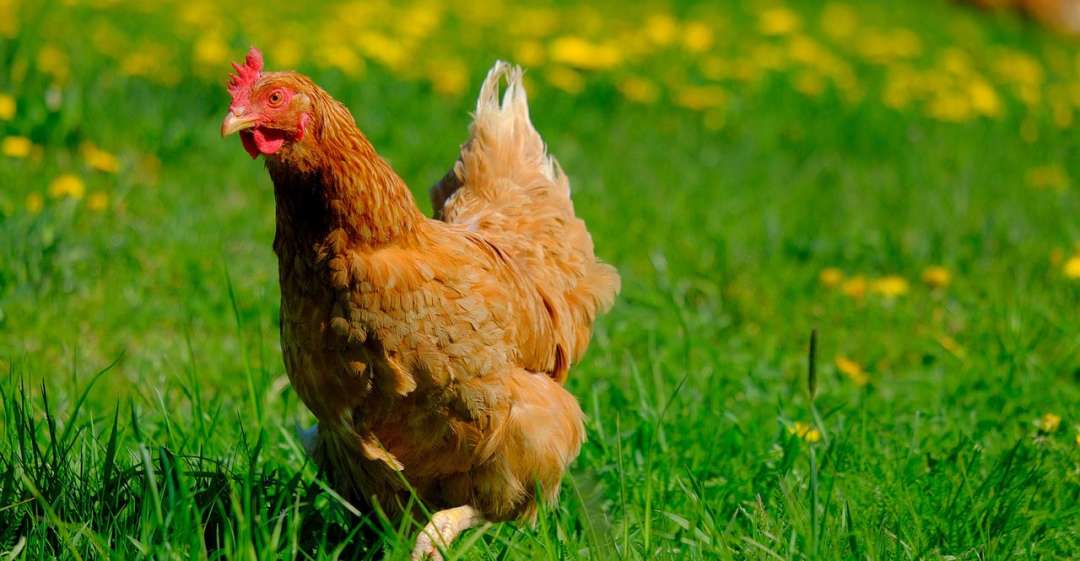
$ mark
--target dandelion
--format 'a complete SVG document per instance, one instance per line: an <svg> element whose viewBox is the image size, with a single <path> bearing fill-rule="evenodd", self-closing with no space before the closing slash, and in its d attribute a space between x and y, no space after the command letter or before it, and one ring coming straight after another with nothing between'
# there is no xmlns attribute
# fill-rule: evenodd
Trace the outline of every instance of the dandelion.
<svg viewBox="0 0 1080 561"><path fill-rule="evenodd" d="M788 427L788 434L796 436L812 444L821 441L821 433L810 424L799 421L795 421L793 425Z"/></svg>
<svg viewBox="0 0 1080 561"><path fill-rule="evenodd" d="M38 193L31 193L26 196L25 205L28 213L32 215L40 214L44 206L44 201L42 196Z"/></svg>
<svg viewBox="0 0 1080 561"><path fill-rule="evenodd" d="M947 269L941 266L931 266L924 269L921 278L924 284L932 288L943 288L949 285L951 281L951 274Z"/></svg>
<svg viewBox="0 0 1080 561"><path fill-rule="evenodd" d="M654 14L647 19L645 23L645 34L655 45L665 46L671 44L674 40L678 32L678 24L670 15L664 14Z"/></svg>
<svg viewBox="0 0 1080 561"><path fill-rule="evenodd" d="M895 275L890 275L875 280L872 285L872 290L882 296L889 298L894 298L906 294L909 290L909 285L907 280L902 277Z"/></svg>
<svg viewBox="0 0 1080 561"><path fill-rule="evenodd" d="M678 93L675 100L678 105L695 110L701 110L719 107L723 106L727 100L727 93L723 88L716 86L685 86L682 91Z"/></svg>
<svg viewBox="0 0 1080 561"><path fill-rule="evenodd" d="M440 93L446 95L458 95L465 91L468 85L468 69L462 61L458 60L445 60L433 65L429 70L429 77L435 90Z"/></svg>
<svg viewBox="0 0 1080 561"><path fill-rule="evenodd" d="M1063 272L1066 277L1072 279L1080 279L1080 255L1074 255L1067 260L1066 260L1063 266Z"/></svg>
<svg viewBox="0 0 1080 561"><path fill-rule="evenodd" d="M801 23L799 16L790 10L781 7L766 10L760 14L759 21L759 31L765 35L786 35L792 33L800 27Z"/></svg>
<svg viewBox="0 0 1080 561"><path fill-rule="evenodd" d="M356 77L364 70L364 62L355 52L344 46L339 44L331 44L320 50L316 54L320 63L327 67L336 69L348 76Z"/></svg>
<svg viewBox="0 0 1080 561"><path fill-rule="evenodd" d="M13 39L18 35L20 17L19 19L17 12L19 6L18 2L10 0L0 1L0 36L9 39Z"/></svg>
<svg viewBox="0 0 1080 561"><path fill-rule="evenodd" d="M828 4L824 10L821 17L821 26L826 35L836 40L843 40L851 37L857 27L858 22L854 11L850 6L843 4Z"/></svg>
<svg viewBox="0 0 1080 561"><path fill-rule="evenodd" d="M701 53L706 51L713 45L713 31L707 24L700 22L691 22L686 25L683 35L683 43L687 50L693 53Z"/></svg>
<svg viewBox="0 0 1080 561"><path fill-rule="evenodd" d="M55 46L49 45L45 45L37 54L36 61L38 69L58 81L63 82L69 76L70 70L68 58L66 54Z"/></svg>
<svg viewBox="0 0 1080 561"><path fill-rule="evenodd" d="M617 88L624 97L631 101L648 104L656 102L659 97L659 88L652 82L646 79L637 77L628 77L618 83Z"/></svg>
<svg viewBox="0 0 1080 561"><path fill-rule="evenodd" d="M366 55L392 69L398 69L408 65L411 58L403 43L382 33L370 32L361 35L357 43Z"/></svg>
<svg viewBox="0 0 1080 561"><path fill-rule="evenodd" d="M269 48L270 53L277 66L284 67L294 67L300 63L303 59L303 51L300 45L294 39L278 37L275 41Z"/></svg>
<svg viewBox="0 0 1080 561"><path fill-rule="evenodd" d="M519 63L528 67L535 67L541 65L545 59L545 50L541 43L537 41L524 41L518 45L515 51L515 60Z"/></svg>
<svg viewBox="0 0 1080 561"><path fill-rule="evenodd" d="M1038 166L1029 170L1026 176L1026 183L1033 188L1040 190L1064 191L1068 186L1069 178L1064 170L1060 165L1053 164L1049 165Z"/></svg>
<svg viewBox="0 0 1080 561"><path fill-rule="evenodd" d="M844 279L844 274L840 269L833 267L827 267L820 272L818 277L821 284L827 287L834 287L840 284Z"/></svg>
<svg viewBox="0 0 1080 561"><path fill-rule="evenodd" d="M559 66L551 68L546 72L545 77L549 83L559 89L571 94L577 94L584 90L585 84L584 78L577 72L568 68Z"/></svg>
<svg viewBox="0 0 1080 561"><path fill-rule="evenodd" d="M87 207L91 210L97 212L101 212L107 209L108 205L108 195L103 192L95 192L90 195L87 200Z"/></svg>
<svg viewBox="0 0 1080 561"><path fill-rule="evenodd" d="M1061 424L1061 417L1053 413L1047 412L1038 420L1038 428L1040 432L1048 434L1056 432Z"/></svg>
<svg viewBox="0 0 1080 561"><path fill-rule="evenodd" d="M845 280L840 286L841 292L850 297L858 299L863 297L867 290L867 282L864 276L858 275Z"/></svg>
<svg viewBox="0 0 1080 561"><path fill-rule="evenodd" d="M90 142L86 142L81 145L80 150L83 158L89 167L96 170L108 173L116 173L119 169L119 161L116 156L106 151L102 150Z"/></svg>
<svg viewBox="0 0 1080 561"><path fill-rule="evenodd" d="M932 117L939 120L949 122L963 122L971 119L974 113L974 110L969 96L961 92L953 91L939 92L931 101L926 112Z"/></svg>
<svg viewBox="0 0 1080 561"><path fill-rule="evenodd" d="M997 93L990 84L983 80L974 80L969 87L969 93L971 105L975 112L986 117L997 117L1001 115L1002 111L1002 103Z"/></svg>
<svg viewBox="0 0 1080 561"><path fill-rule="evenodd" d="M229 48L227 43L217 34L204 34L196 40L194 47L194 58L197 63L207 67L215 67L220 66L229 60ZM279 56L274 58L279 61Z"/></svg>
<svg viewBox="0 0 1080 561"><path fill-rule="evenodd" d="M81 199L85 192L85 186L82 180L78 177L72 174L63 174L54 179L49 186L48 191L50 196L57 199L67 197L75 199Z"/></svg>
<svg viewBox="0 0 1080 561"><path fill-rule="evenodd" d="M15 116L16 110L16 102L13 96L6 94L0 93L0 120L10 120Z"/></svg>
<svg viewBox="0 0 1080 561"><path fill-rule="evenodd" d="M795 78L794 86L797 91L809 97L818 97L825 89L825 80L819 74L812 72L802 72Z"/></svg>
<svg viewBox="0 0 1080 561"><path fill-rule="evenodd" d="M1073 123L1073 111L1064 101L1053 101L1051 111L1054 124L1060 129L1068 129Z"/></svg>
<svg viewBox="0 0 1080 561"><path fill-rule="evenodd" d="M549 53L552 61L583 69L594 70L610 69L620 63L622 56L617 47L610 43L600 44L595 44L579 37L573 36L564 36L553 41L550 46Z"/></svg>
<svg viewBox="0 0 1080 561"><path fill-rule="evenodd" d="M836 368L858 386L864 386L868 384L870 380L868 375L860 364L844 356L837 356L834 361Z"/></svg>
<svg viewBox="0 0 1080 561"><path fill-rule="evenodd" d="M29 156L33 149L33 144L28 138L20 136L9 136L4 138L2 143L0 143L0 151L6 156L14 158L25 158Z"/></svg>
<svg viewBox="0 0 1080 561"><path fill-rule="evenodd" d="M994 60L994 69L998 76L1007 81L1021 85L1038 86L1044 81L1044 71L1041 65L1036 59L1029 55L1021 52L1009 50L1002 50Z"/></svg>

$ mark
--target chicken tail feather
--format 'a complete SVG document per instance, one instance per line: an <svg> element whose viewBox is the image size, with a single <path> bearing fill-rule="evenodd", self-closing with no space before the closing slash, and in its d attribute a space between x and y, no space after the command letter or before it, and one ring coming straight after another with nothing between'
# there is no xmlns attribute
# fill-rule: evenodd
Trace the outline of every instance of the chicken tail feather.
<svg viewBox="0 0 1080 561"><path fill-rule="evenodd" d="M480 90L469 138L450 172L431 191L433 207L439 220L469 226L514 259L533 281L543 300L547 321L558 340L557 351L544 368L558 380L564 379L570 364L580 358L587 345L596 315L610 307L621 283L616 270L596 259L591 237L583 221L575 215L568 179L555 159L548 154L544 141L531 123L521 68L499 60L489 72Z"/></svg>

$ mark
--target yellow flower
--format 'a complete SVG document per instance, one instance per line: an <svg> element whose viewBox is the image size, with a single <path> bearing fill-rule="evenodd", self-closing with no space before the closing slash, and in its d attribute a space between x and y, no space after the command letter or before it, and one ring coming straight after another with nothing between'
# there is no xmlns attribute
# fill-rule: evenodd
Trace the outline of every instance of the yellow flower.
<svg viewBox="0 0 1080 561"><path fill-rule="evenodd" d="M429 68L429 77L435 90L440 93L446 95L458 95L465 91L468 85L468 68L462 61L454 59L452 60L441 60Z"/></svg>
<svg viewBox="0 0 1080 561"><path fill-rule="evenodd" d="M19 30L20 16L18 18L19 2L11 0L2 0L0 3L0 37L12 39L17 36Z"/></svg>
<svg viewBox="0 0 1080 561"><path fill-rule="evenodd" d="M1078 433L1075 440L1077 445L1080 446L1080 433Z"/></svg>
<svg viewBox="0 0 1080 561"><path fill-rule="evenodd" d="M821 26L824 32L831 37L838 40L851 37L855 30L858 24L855 12L850 6L843 4L836 4L830 3L824 10L821 17Z"/></svg>
<svg viewBox="0 0 1080 561"><path fill-rule="evenodd" d="M230 50L228 45L220 36L215 33L207 33L200 36L196 41L194 47L194 58L197 63L207 67L213 67L220 66L229 60ZM283 64L276 56L274 61L278 64Z"/></svg>
<svg viewBox="0 0 1080 561"><path fill-rule="evenodd" d="M795 435L809 443L815 443L821 441L821 433L811 425L797 420L793 425L788 427L788 433L791 435Z"/></svg>
<svg viewBox="0 0 1080 561"><path fill-rule="evenodd" d="M908 281L902 277L895 275L890 275L875 280L872 285L873 291L888 298L893 298L907 293L909 289Z"/></svg>
<svg viewBox="0 0 1080 561"><path fill-rule="evenodd" d="M89 167L96 170L111 173L116 173L119 169L119 161L116 156L99 148L90 142L86 142L81 145L81 152L83 158Z"/></svg>
<svg viewBox="0 0 1080 561"><path fill-rule="evenodd" d="M846 295L853 298L860 298L865 295L867 288L867 282L864 276L858 275L848 279L841 284L841 291Z"/></svg>
<svg viewBox="0 0 1080 561"><path fill-rule="evenodd" d="M727 94L725 90L718 86L686 86L678 94L675 101L678 105L695 110L701 110L723 106L726 102L727 98Z"/></svg>
<svg viewBox="0 0 1080 561"><path fill-rule="evenodd" d="M518 45L515 51L515 62L528 67L536 67L543 63L545 59L545 52L542 44L536 41L524 41Z"/></svg>
<svg viewBox="0 0 1080 561"><path fill-rule="evenodd" d="M759 28L760 32L766 35L784 35L789 34L799 28L801 21L797 14L788 9L780 7L769 9L761 13L759 19Z"/></svg>
<svg viewBox="0 0 1080 561"><path fill-rule="evenodd" d="M932 288L943 288L949 285L951 281L951 274L947 269L941 266L930 266L925 269L922 274L922 281L928 286Z"/></svg>
<svg viewBox="0 0 1080 561"><path fill-rule="evenodd" d="M31 193L27 195L25 203L27 210L31 215L36 215L42 211L44 204L42 196L38 193Z"/></svg>
<svg viewBox="0 0 1080 561"><path fill-rule="evenodd" d="M549 69L546 73L545 77L550 84L570 94L577 94L584 90L585 84L584 78L577 72L569 68L558 66Z"/></svg>
<svg viewBox="0 0 1080 561"><path fill-rule="evenodd" d="M59 81L63 81L69 76L69 63L67 55L58 48L51 45L46 45L38 52L36 61L39 70Z"/></svg>
<svg viewBox="0 0 1080 561"><path fill-rule="evenodd" d="M1038 166L1028 171L1026 178L1028 185L1035 189L1059 191L1065 190L1069 184L1069 178L1066 172L1060 165L1053 164L1051 165Z"/></svg>
<svg viewBox="0 0 1080 561"><path fill-rule="evenodd" d="M656 102L659 96L659 88L649 80L637 77L628 77L618 83L617 88L623 96L629 100L640 103L652 103Z"/></svg>
<svg viewBox="0 0 1080 561"><path fill-rule="evenodd" d="M0 120L9 120L13 118L16 112L16 102L14 97L10 95L0 93Z"/></svg>
<svg viewBox="0 0 1080 561"><path fill-rule="evenodd" d="M932 117L942 121L951 122L962 122L971 119L974 114L974 110L971 99L962 92L948 91L938 93L933 97L928 106L927 113Z"/></svg>
<svg viewBox="0 0 1080 561"><path fill-rule="evenodd" d="M840 284L844 279L844 274L840 269L833 267L828 267L819 272L819 280L825 287L834 287Z"/></svg>
<svg viewBox="0 0 1080 561"><path fill-rule="evenodd" d="M868 375L860 364L844 356L837 356L834 361L836 368L858 386L864 386L868 384L870 380Z"/></svg>
<svg viewBox="0 0 1080 561"><path fill-rule="evenodd" d="M693 53L699 53L707 51L713 45L713 31L707 24L700 22L691 22L686 25L683 35L683 43L688 50Z"/></svg>
<svg viewBox="0 0 1080 561"><path fill-rule="evenodd" d="M614 43L595 44L577 36L565 36L556 39L550 44L549 53L552 61L583 69L594 70L609 69L619 64L622 58L622 54Z"/></svg>
<svg viewBox="0 0 1080 561"><path fill-rule="evenodd" d="M354 77L362 73L365 65L363 59L353 51L344 45L336 44L331 44L322 49L316 51L316 56L321 64L327 67L339 70L347 76Z"/></svg>
<svg viewBox="0 0 1080 561"><path fill-rule="evenodd" d="M676 37L678 29L677 22L670 16L666 14L654 14L647 19L645 23L645 35L654 43L662 46L670 44Z"/></svg>
<svg viewBox="0 0 1080 561"><path fill-rule="evenodd" d="M28 138L20 136L7 136L0 145L0 152L7 156L15 158L25 158L30 155L33 148L33 144Z"/></svg>
<svg viewBox="0 0 1080 561"><path fill-rule="evenodd" d="M805 95L811 97L818 97L824 90L826 85L824 80L819 74L812 72L801 72L796 78L794 84L796 90Z"/></svg>
<svg viewBox="0 0 1080 561"><path fill-rule="evenodd" d="M77 176L70 174L63 174L54 179L50 185L48 190L50 197L57 198L70 197L76 199L81 199L85 192L85 186L82 180Z"/></svg>
<svg viewBox="0 0 1080 561"><path fill-rule="evenodd" d="M975 80L969 87L969 92L971 104L974 110L981 115L988 117L996 117L1001 115L1002 111L1002 103L997 93L990 84L983 80Z"/></svg>
<svg viewBox="0 0 1080 561"><path fill-rule="evenodd" d="M100 212L108 208L108 195L103 192L95 192L90 195L87 201L87 205L90 210Z"/></svg>
<svg viewBox="0 0 1080 561"><path fill-rule="evenodd" d="M357 42L366 55L392 69L400 69L411 63L412 58L407 50L407 46L402 42L385 34L377 32L368 32L360 35Z"/></svg>
<svg viewBox="0 0 1080 561"><path fill-rule="evenodd" d="M1038 430L1044 433L1052 433L1057 431L1061 422L1061 418L1053 413L1047 412L1040 419L1038 423Z"/></svg>
<svg viewBox="0 0 1080 561"><path fill-rule="evenodd" d="M1064 275L1071 279L1080 279L1080 255L1074 255L1065 261L1063 268Z"/></svg>

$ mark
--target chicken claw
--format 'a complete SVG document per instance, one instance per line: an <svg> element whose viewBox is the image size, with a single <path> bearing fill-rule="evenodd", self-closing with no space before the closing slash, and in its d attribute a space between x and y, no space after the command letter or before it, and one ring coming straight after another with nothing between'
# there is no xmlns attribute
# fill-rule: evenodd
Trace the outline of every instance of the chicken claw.
<svg viewBox="0 0 1080 561"><path fill-rule="evenodd" d="M446 549L460 533L467 529L483 524L485 520L479 511L472 507L467 505L435 512L430 521L420 533L410 558L413 561L423 561L427 559L434 561L443 561L439 548Z"/></svg>

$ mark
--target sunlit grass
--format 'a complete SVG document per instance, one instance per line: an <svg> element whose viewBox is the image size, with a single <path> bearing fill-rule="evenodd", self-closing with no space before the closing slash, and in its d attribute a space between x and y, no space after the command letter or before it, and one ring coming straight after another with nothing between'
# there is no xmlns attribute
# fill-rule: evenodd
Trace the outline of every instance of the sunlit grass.
<svg viewBox="0 0 1080 561"><path fill-rule="evenodd" d="M600 255L620 268L625 290L568 383L588 416L589 440L568 476L561 500L531 528L501 525L468 534L452 553L459 559L1069 559L1080 550L1080 342L1080 201L1075 192L1080 156L1074 120L1080 107L1080 58L1076 44L1014 17L978 13L947 2L750 3L516 6L467 2L270 4L203 2L0 2L0 400L0 558L407 559L415 522L389 521L340 500L326 487L291 435L312 420L289 387L279 355L272 191L266 173L234 140L218 138L228 64L254 43L266 53L268 68L300 68L349 106L366 133L420 196L446 171L463 140L479 81L496 57L527 65L533 119L573 182L576 209L588 222ZM808 389L806 336L819 332L818 371Z"/></svg>

